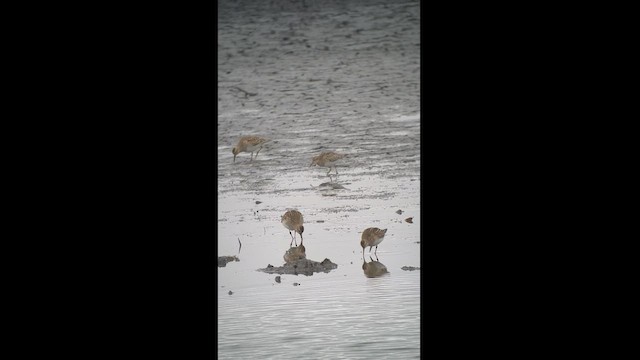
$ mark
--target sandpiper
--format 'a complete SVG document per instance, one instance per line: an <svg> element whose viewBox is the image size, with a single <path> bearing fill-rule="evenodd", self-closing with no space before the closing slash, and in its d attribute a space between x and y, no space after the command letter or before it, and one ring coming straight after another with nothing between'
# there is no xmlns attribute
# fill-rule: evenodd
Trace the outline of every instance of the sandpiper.
<svg viewBox="0 0 640 360"><path fill-rule="evenodd" d="M303 216L299 211L295 210L288 210L281 218L281 223L289 230L290 236L292 229L294 232L292 238L292 244L295 240L295 236L296 232L300 234L301 240L301 244L302 246L303 239L302 234L304 230L303 221ZM297 247L297 241L296 244Z"/></svg>
<svg viewBox="0 0 640 360"><path fill-rule="evenodd" d="M234 155L234 163L236 158L239 153L244 152L251 152L251 157L250 161L254 160L253 159L253 152L257 150L255 157L257 158L259 152L262 148L264 144L271 140L261 137L257 136L242 136L239 140L236 146L231 150Z"/></svg>
<svg viewBox="0 0 640 360"><path fill-rule="evenodd" d="M326 167L330 169L327 173L328 177L332 168L336 170L336 175L338 174L337 169L334 164L341 159L347 156L346 154L340 154L333 152L322 152L321 154L312 158L312 162L310 166L316 165L317 166Z"/></svg>
<svg viewBox="0 0 640 360"><path fill-rule="evenodd" d="M363 231L360 244L363 249L363 258L364 256L364 251L367 246L371 247L369 253L374 245L376 250L373 254L377 254L377 250L378 245L382 242L387 231L387 229L382 230L373 226L372 228L368 228Z"/></svg>

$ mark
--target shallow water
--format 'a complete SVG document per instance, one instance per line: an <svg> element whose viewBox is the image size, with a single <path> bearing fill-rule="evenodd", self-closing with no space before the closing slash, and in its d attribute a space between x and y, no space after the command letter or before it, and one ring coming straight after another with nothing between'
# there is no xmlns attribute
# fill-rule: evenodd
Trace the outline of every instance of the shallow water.
<svg viewBox="0 0 640 360"><path fill-rule="evenodd" d="M218 268L218 357L222 359L251 358L290 358L295 357L356 359L374 356L381 358L419 358L420 349L420 271L403 271L402 266L420 267L420 215L419 10L417 1L393 5L380 1L328 1L320 8L315 1L304 8L291 2L245 1L219 1L218 94L218 255L237 255L240 260ZM305 216L304 244L308 260L321 261L326 258L339 265L336 270L312 275L281 275L281 284L275 281L276 275L256 271L269 265L281 266L291 238L280 222L280 216L293 207ZM390 229L377 250L377 259L390 273L377 277L368 277L363 269L363 255L359 242L362 231L369 226ZM231 149L241 135L258 134L273 139L251 163L247 152L239 154L234 164ZM328 178L325 168L309 167L312 157L327 149L350 155L338 164L338 177ZM365 262L376 260L375 252L365 249Z"/></svg>

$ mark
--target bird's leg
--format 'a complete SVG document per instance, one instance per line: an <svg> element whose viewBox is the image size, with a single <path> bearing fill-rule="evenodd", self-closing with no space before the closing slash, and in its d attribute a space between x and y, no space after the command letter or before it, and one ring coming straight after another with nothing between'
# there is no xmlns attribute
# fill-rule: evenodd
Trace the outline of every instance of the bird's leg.
<svg viewBox="0 0 640 360"><path fill-rule="evenodd" d="M336 170L336 175L338 175L337 169L338 168L334 166L335 172Z"/></svg>
<svg viewBox="0 0 640 360"><path fill-rule="evenodd" d="M328 170L327 174L328 176L331 171L331 167L329 167L329 172Z"/></svg>
<svg viewBox="0 0 640 360"><path fill-rule="evenodd" d="M302 234L300 234L301 238L301 246L303 243L303 239Z"/></svg>
<svg viewBox="0 0 640 360"><path fill-rule="evenodd" d="M259 151L263 148L259 148L257 152L256 153L255 158L257 158Z"/></svg>
<svg viewBox="0 0 640 360"><path fill-rule="evenodd" d="M251 156L250 163L253 159L253 152L251 152Z"/></svg>
<svg viewBox="0 0 640 360"><path fill-rule="evenodd" d="M370 246L370 253L372 249L372 246Z"/></svg>
<svg viewBox="0 0 640 360"><path fill-rule="evenodd" d="M379 246L376 246L376 248L374 252L374 253L377 257L377 247Z"/></svg>

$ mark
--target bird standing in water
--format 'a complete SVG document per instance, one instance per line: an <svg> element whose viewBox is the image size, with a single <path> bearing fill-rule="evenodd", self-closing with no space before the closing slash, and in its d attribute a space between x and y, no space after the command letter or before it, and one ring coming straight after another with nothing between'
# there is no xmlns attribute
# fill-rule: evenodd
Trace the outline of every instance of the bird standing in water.
<svg viewBox="0 0 640 360"><path fill-rule="evenodd" d="M295 210L288 210L281 218L281 223L289 230L290 236L292 231L294 231L292 238L292 244L295 240L295 236L296 232L300 234L301 240L301 244L302 246L303 239L302 234L304 230L303 221L303 216L299 211ZM297 241L296 244L297 247Z"/></svg>
<svg viewBox="0 0 640 360"><path fill-rule="evenodd" d="M364 256L364 251L367 246L371 247L369 253L374 245L376 248L374 254L377 254L377 249L378 245L382 242L386 233L388 229L383 230L375 227L371 227L364 230L362 234L360 244L363 249L363 258Z"/></svg>
<svg viewBox="0 0 640 360"><path fill-rule="evenodd" d="M327 173L327 176L331 176L329 174L332 168L334 169L337 175L338 173L336 168L335 163L340 160L347 156L346 154L340 154L333 152L322 152L321 154L312 158L312 162L310 166L316 165L317 166L326 167L330 169Z"/></svg>
<svg viewBox="0 0 640 360"><path fill-rule="evenodd" d="M242 152L251 152L251 157L250 161L254 160L253 159L253 152L257 150L255 157L257 158L259 152L262 148L264 144L270 140L262 137L256 136L242 136L235 147L233 147L232 152L234 156L234 162L238 154Z"/></svg>

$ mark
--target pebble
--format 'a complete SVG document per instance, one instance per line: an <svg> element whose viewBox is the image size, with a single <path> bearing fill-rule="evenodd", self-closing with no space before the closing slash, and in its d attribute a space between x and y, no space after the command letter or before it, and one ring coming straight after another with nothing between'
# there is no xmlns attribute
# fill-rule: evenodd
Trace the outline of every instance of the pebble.
<svg viewBox="0 0 640 360"><path fill-rule="evenodd" d="M275 280L277 283L281 283L281 276L277 276L276 275Z"/></svg>
<svg viewBox="0 0 640 360"><path fill-rule="evenodd" d="M294 281L293 286L296 286L301 285L299 283L295 282Z"/></svg>
<svg viewBox="0 0 640 360"><path fill-rule="evenodd" d="M410 217L404 220L408 223L413 223L412 219L414 218L412 217Z"/></svg>
<svg viewBox="0 0 640 360"><path fill-rule="evenodd" d="M229 291L228 294L231 295L234 293L231 291Z"/></svg>
<svg viewBox="0 0 640 360"><path fill-rule="evenodd" d="M401 210L397 210L396 212L397 214L401 214L404 212Z"/></svg>

